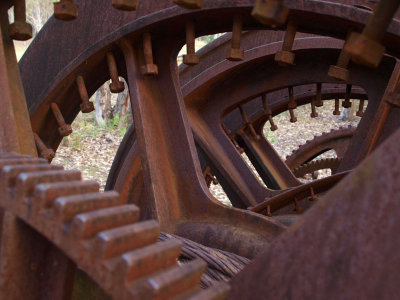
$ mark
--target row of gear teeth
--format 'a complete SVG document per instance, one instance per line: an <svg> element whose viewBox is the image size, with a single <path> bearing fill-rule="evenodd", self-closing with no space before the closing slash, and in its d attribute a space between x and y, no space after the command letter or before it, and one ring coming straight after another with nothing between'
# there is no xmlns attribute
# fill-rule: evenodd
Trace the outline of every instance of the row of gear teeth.
<svg viewBox="0 0 400 300"><path fill-rule="evenodd" d="M80 171L64 170L62 166L48 164L45 160L16 154L0 153L0 206L25 222L58 247L106 292L115 299L223 299L229 291L229 285L222 282L202 291L199 285L200 279L207 265L199 259L180 265L176 262L183 246L176 240L157 242L160 232L159 224L155 221L139 221L139 209L135 205L122 203L117 192L112 191L100 193L98 182L82 180Z"/></svg>
<svg viewBox="0 0 400 300"><path fill-rule="evenodd" d="M335 173L339 167L342 160L342 158L326 158L324 159L320 159L309 162L298 167L294 168L293 173L295 176L299 178L319 170L326 169L331 169L333 175Z"/></svg>

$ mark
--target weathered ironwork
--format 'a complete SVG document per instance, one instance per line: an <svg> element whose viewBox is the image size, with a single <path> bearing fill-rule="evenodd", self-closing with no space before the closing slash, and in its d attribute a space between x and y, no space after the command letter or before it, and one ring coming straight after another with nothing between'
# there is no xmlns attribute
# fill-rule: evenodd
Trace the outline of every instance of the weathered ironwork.
<svg viewBox="0 0 400 300"><path fill-rule="evenodd" d="M355 7L348 1L262 1L240 0L222 1L96 1L96 5L88 0L69 15L78 16L74 22L64 23L51 19L21 61L20 67L33 129L31 130L13 47L8 34L7 10L13 2L4 0L0 6L2 36L0 68L2 92L5 111L2 126L0 151L35 155L34 139L41 154L49 160L79 111L90 113L94 108L88 97L107 80L112 79L111 90L123 90L118 77L123 76L128 84L135 123L122 144L111 172L109 186L121 190L121 198L114 192L98 193L97 183L82 181L78 171L64 171L58 166L17 154L2 154L0 179L2 218L0 292L7 298L35 298L68 299L71 293L74 273L77 265L107 293L117 299L144 298L182 298L215 299L226 296L227 286L223 283L201 292L198 286L205 264L197 260L179 267L175 264L181 248L173 241L154 244L160 230L153 221L137 222L141 219L156 218L163 231L209 246L250 258L261 255L257 260L275 265L261 275L254 265L243 268L243 274L233 279L233 297L243 298L258 290L251 285L273 271L285 278L301 273L301 264L286 268L291 261L283 249L289 245L292 261L296 250L303 255L302 263L310 261L304 242L305 237L320 236L320 251L336 249L335 255L319 256L306 274L318 276L324 284L313 296L323 298L339 294L341 281L335 277L337 290L328 289L332 281L329 267L338 256L348 263L337 272L348 279L349 259L339 250L350 244L356 250L365 248L364 240L375 246L387 243L391 254L400 248L384 235L380 241L371 237L371 232L361 231L360 240L347 238L356 230L351 221L370 220L371 208L354 215L354 205L362 208L371 197L358 186L360 180L367 185L376 181L373 165L389 189L381 192L388 204L399 177L387 164L393 157L400 119L396 115L398 103L399 65L395 62L400 55L400 24L396 19L388 26L395 12L387 12L380 3L364 34L382 46L392 56L373 55L374 70L347 63L346 59L339 59L339 67L348 71L345 85L328 76L328 69L352 46L351 39L341 52L344 42L333 38L344 39L349 27L361 29L372 15L360 0ZM297 106L311 103L311 117L317 117L317 110L326 100L335 99L335 115L339 109L339 97L344 97L343 107L351 107L351 99L369 100L365 113L361 103L358 112L363 117L334 176L302 185L263 136L262 130L267 120L275 130L273 116L288 109L292 122L296 121L295 110ZM233 22L233 38L198 54L199 63L176 70L176 56L186 40L190 55L194 55L194 35L230 31ZM234 207L227 207L217 202L208 191L205 178L212 181L215 175L226 191ZM335 225L335 232L347 235L335 248L328 232L331 227L330 218L324 218L321 210L328 210L334 217L347 214L347 226ZM274 293L261 292L264 296L309 295L308 289L298 289L270 280L264 288L278 287ZM287 35L282 43L283 32L265 34L266 40L254 40L254 31L243 35L242 30L267 29L250 16L250 12L265 24L280 27ZM349 280L344 285L354 297L376 295L378 290L370 285L365 293L349 285ZM263 180L265 186L255 178L239 153L241 149L247 154ZM311 211L289 231L285 231L308 207ZM350 272L352 281L359 284L365 273ZM397 286L390 282L381 294L391 295ZM329 36L306 36L294 38L297 31ZM353 169L376 148L378 149L352 174ZM393 220L387 205L382 208L387 220ZM94 16L107 22L91 24L89 16ZM340 191L346 193L339 202L331 201ZM42 57L52 60L53 64L36 64ZM133 14L112 9L111 4L122 10L138 9ZM368 34L372 24L377 24L378 34ZM274 63L275 59L290 65L284 68ZM46 47L50 36L54 44L51 50ZM395 257L389 266L397 266L399 260ZM380 261L380 266L388 267L390 262ZM57 261L58 270L54 271L53 258ZM238 281L246 284L239 290ZM329 190L327 198L319 196ZM17 7L24 1L14 0Z"/></svg>

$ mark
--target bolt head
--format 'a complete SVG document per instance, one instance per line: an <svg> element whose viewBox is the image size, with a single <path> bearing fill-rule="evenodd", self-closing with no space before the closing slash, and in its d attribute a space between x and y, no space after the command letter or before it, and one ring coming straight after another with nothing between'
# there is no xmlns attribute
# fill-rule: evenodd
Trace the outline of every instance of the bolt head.
<svg viewBox="0 0 400 300"><path fill-rule="evenodd" d="M182 7L190 9L200 9L202 8L204 4L204 0L173 0L174 3Z"/></svg>
<svg viewBox="0 0 400 300"><path fill-rule="evenodd" d="M356 114L356 116L361 117L363 117L364 113L363 111L357 111Z"/></svg>
<svg viewBox="0 0 400 300"><path fill-rule="evenodd" d="M369 67L377 68L378 67L385 52L385 47L378 42L372 39L365 35L357 33L352 33L344 48L346 52L350 54L351 58L355 63L363 65Z"/></svg>
<svg viewBox="0 0 400 300"><path fill-rule="evenodd" d="M331 65L328 72L328 76L340 80L345 81L347 82L349 78L349 71L346 69L338 66L332 65Z"/></svg>
<svg viewBox="0 0 400 300"><path fill-rule="evenodd" d="M70 125L68 124L67 124L63 126L58 128L59 134L63 137L65 137L71 134L73 131Z"/></svg>
<svg viewBox="0 0 400 300"><path fill-rule="evenodd" d="M84 102L80 104L80 108L82 113L89 113L95 110L94 105L92 102Z"/></svg>
<svg viewBox="0 0 400 300"><path fill-rule="evenodd" d="M275 61L278 62L279 65L284 66L294 65L295 54L289 51L278 51L275 56Z"/></svg>
<svg viewBox="0 0 400 300"><path fill-rule="evenodd" d="M284 5L283 6L282 1L276 0L256 0L253 10L251 14L256 19L261 23L265 25L272 26L274 27L283 25L285 23L289 13L289 9Z"/></svg>
<svg viewBox="0 0 400 300"><path fill-rule="evenodd" d="M147 64L142 66L141 65L141 70L142 74L147 76L158 75L158 69L157 65L153 64Z"/></svg>
<svg viewBox="0 0 400 300"><path fill-rule="evenodd" d="M16 21L16 22L9 25L8 32L10 37L15 40L21 41L25 41L31 39L33 36L32 26L29 23L25 22L20 22Z"/></svg>
<svg viewBox="0 0 400 300"><path fill-rule="evenodd" d="M112 2L112 6L117 9L127 11L132 11L136 10L138 1L136 0L113 0Z"/></svg>
<svg viewBox="0 0 400 300"><path fill-rule="evenodd" d="M45 159L49 162L51 162L51 160L55 157L55 153L52 149L48 148L40 152L41 157Z"/></svg>
<svg viewBox="0 0 400 300"><path fill-rule="evenodd" d="M114 93L120 93L124 91L125 89L125 87L124 82L119 81L117 82L112 82L109 86L111 92Z"/></svg>
<svg viewBox="0 0 400 300"><path fill-rule="evenodd" d="M199 56L195 54L188 54L183 56L183 63L187 65L195 65L199 63Z"/></svg>
<svg viewBox="0 0 400 300"><path fill-rule="evenodd" d="M342 107L347 108L351 108L352 104L352 103L348 101L349 102L343 101L342 103Z"/></svg>
<svg viewBox="0 0 400 300"><path fill-rule="evenodd" d="M244 60L244 50L242 49L236 49L230 48L227 53L226 58L231 61L240 61Z"/></svg>
<svg viewBox="0 0 400 300"><path fill-rule="evenodd" d="M54 16L55 18L60 20L67 21L74 20L77 16L77 10L78 6L73 2L69 1L65 1L61 2L54 3Z"/></svg>

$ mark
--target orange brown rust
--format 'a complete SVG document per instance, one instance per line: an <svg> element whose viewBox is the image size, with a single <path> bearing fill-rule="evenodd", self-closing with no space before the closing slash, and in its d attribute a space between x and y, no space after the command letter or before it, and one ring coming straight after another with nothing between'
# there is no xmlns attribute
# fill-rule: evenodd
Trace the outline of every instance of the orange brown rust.
<svg viewBox="0 0 400 300"><path fill-rule="evenodd" d="M28 117L28 113L23 86L19 72L15 51L13 43L8 34L8 22L7 7L0 7L0 24L1 28L0 35L0 77L1 99L2 107L0 111L0 123L1 127L0 140L0 150L7 151L37 156L35 144L32 133L32 128ZM4 2L2 6L7 5Z"/></svg>
<svg viewBox="0 0 400 300"><path fill-rule="evenodd" d="M182 7L190 9L200 9L202 8L204 4L204 0L173 0L174 3Z"/></svg>
<svg viewBox="0 0 400 300"><path fill-rule="evenodd" d="M137 206L120 203L117 192L98 193L99 185L93 182L80 181L80 171L48 171L29 168L22 168L27 158L23 158L20 166L8 165L6 161L1 173L11 178L1 188L2 196L0 205L28 224L44 237L54 242L61 251L89 275L104 291L115 299L129 299L137 297L141 299L153 299L156 295L160 300L183 295L189 292L201 299L210 293L217 297L227 293L228 285L221 283L216 287L201 291L198 286L205 264L197 259L179 267L176 261L182 245L176 241L156 243L160 231L156 221L137 222ZM47 292L48 286L38 284L38 288L30 290L32 296L37 297L46 295L60 299L69 299L72 286L68 286L69 293L63 295ZM40 264L35 267L41 273L32 284L50 275L52 279L61 279L59 275L53 274L55 269L45 269ZM8 295L14 298L10 292L14 290L15 285L28 288L27 284L12 281L7 292L2 288L2 296ZM32 205L32 210L21 209L23 202ZM60 169L60 167L44 164L43 166ZM104 202L107 194L112 201ZM58 266L58 271L63 271L62 266ZM3 236L9 242L10 236ZM2 251L7 250L2 243ZM21 191L34 191L29 194ZM58 260L50 260L51 264ZM15 168L22 169L15 172Z"/></svg>
<svg viewBox="0 0 400 300"><path fill-rule="evenodd" d="M331 65L329 68L328 75L333 78L347 82L349 79L349 72L348 67L350 60L350 56L343 48L339 56L338 61L336 65Z"/></svg>
<svg viewBox="0 0 400 300"><path fill-rule="evenodd" d="M362 117L363 117L364 113L364 101L365 101L364 99L360 99L359 101L359 105L358 110L356 113L357 116Z"/></svg>
<svg viewBox="0 0 400 300"><path fill-rule="evenodd" d="M54 5L54 17L57 19L65 21L70 21L76 19L78 15L78 7L75 3L74 0L60 0L59 2L55 2Z"/></svg>
<svg viewBox="0 0 400 300"><path fill-rule="evenodd" d="M292 51L293 45L295 38L297 30L297 22L294 18L290 18L287 25L287 28L282 47L282 50L277 52L275 56L275 61L277 61L281 66L285 66L294 65L295 55Z"/></svg>
<svg viewBox="0 0 400 300"><path fill-rule="evenodd" d="M266 94L263 94L262 97L262 101L264 110L264 114L268 117L268 120L270 124L270 130L272 131L276 131L278 128L276 124L274 123L272 115L272 112L267 103Z"/></svg>
<svg viewBox="0 0 400 300"><path fill-rule="evenodd" d="M290 295L303 299L336 299L343 298L344 294L350 299L375 299L377 294L382 299L390 299L399 291L397 270L400 266L400 258L393 254L400 248L400 242L391 238L397 234L400 222L397 216L400 211L400 203L392 200L400 193L399 176L400 160L398 156L398 141L400 137L400 131L397 131L355 170L323 197L294 225L270 245L239 274L231 282L232 291L229 299L254 299L261 295L269 295L264 299L286 299ZM313 278L305 284L304 278ZM384 282L384 285L377 285L376 282Z"/></svg>
<svg viewBox="0 0 400 300"><path fill-rule="evenodd" d="M240 104L239 108L243 121L243 123L244 127L248 129L250 132L252 137L257 141L259 141L261 138L256 132L252 123L249 119L245 111L243 106L241 105Z"/></svg>
<svg viewBox="0 0 400 300"><path fill-rule="evenodd" d="M183 63L187 65L194 65L199 63L199 59L198 55L195 54L195 26L193 20L188 20L186 23L186 42L187 54L183 56Z"/></svg>
<svg viewBox="0 0 400 300"><path fill-rule="evenodd" d="M32 30L32 26L28 23L26 21L26 9L25 0L14 0L14 23L10 24L8 30L8 32L11 38L15 40L24 41L31 39L33 35Z"/></svg>
<svg viewBox="0 0 400 300"><path fill-rule="evenodd" d="M83 114L84 113L89 113L93 111L94 111L94 105L93 103L89 101L89 98L84 79L80 74L76 79L76 83L78 88L79 93L82 103L80 104L80 108Z"/></svg>
<svg viewBox="0 0 400 300"><path fill-rule="evenodd" d="M233 20L232 37L231 49L229 49L227 54L226 56L228 60L235 61L242 61L244 58L244 51L241 47L242 31L242 16L240 15L236 15Z"/></svg>
<svg viewBox="0 0 400 300"><path fill-rule="evenodd" d="M65 137L71 134L72 132L72 130L71 125L67 124L66 123L62 114L57 104L55 103L51 103L51 108L53 112L53 114L56 119L59 126L58 130L61 136Z"/></svg>
<svg viewBox="0 0 400 300"><path fill-rule="evenodd" d="M244 152L243 148L240 147L237 142L235 138L235 134L231 134L233 133L222 123L222 125L223 129L227 136L228 136L235 147L239 152L240 154L244 153Z"/></svg>
<svg viewBox="0 0 400 300"><path fill-rule="evenodd" d="M282 0L256 0L254 6L252 13L251 13L253 17L263 24L275 27L283 25L286 21L287 17L289 13L289 9L284 5Z"/></svg>
<svg viewBox="0 0 400 300"><path fill-rule="evenodd" d="M351 141L356 131L356 128L350 126L346 128L341 128L327 132L322 133L321 135L317 136L312 139L301 145L288 156L286 158L285 162L289 167L289 168L295 172L296 169L308 163L313 163L313 159L319 156L320 154L330 150L334 150L338 158L343 158L347 151ZM323 166L329 166L329 163L327 164L324 163ZM336 167L337 161L333 161Z"/></svg>
<svg viewBox="0 0 400 300"><path fill-rule="evenodd" d="M290 189L289 189L278 195L269 199L268 199L254 207L249 207L249 211L250 210L254 212L262 213L266 210L269 205L270 211L273 212L293 203L294 200L298 202L300 198L301 199L312 196L312 193L316 194L324 192L330 189L344 178L350 172L342 172L329 177L318 180Z"/></svg>
<svg viewBox="0 0 400 300"><path fill-rule="evenodd" d="M292 212L294 198L297 210L306 211L310 205L308 199L330 189L341 173L320 181L301 185L264 137L262 129L267 119L289 109L293 120L295 106L309 104L317 92L323 101L345 95L345 99L368 99L369 105L346 154L357 158L361 140L366 136L371 122L381 115L377 109L394 64L394 58L386 56L376 71L351 65L350 91L346 91L334 80L326 77L326 71L339 55L340 42L321 37L299 38L290 51L296 54L296 66L281 69L274 63L274 53L283 46L280 38L263 43L253 36L253 44L242 37L241 45L246 51L246 58L233 64L225 60L226 52L233 45L231 39L208 56L197 53L206 60L179 76L176 64L177 51L183 46L187 19L196 20L196 31L202 35L229 30L234 15L242 15L243 28L248 30L264 28L248 15L253 6L262 5L270 10L272 25L291 9L299 23L298 29L315 34L326 34L342 40L349 26L360 29L368 17L368 12L348 1L315 1L311 4L294 1L274 1L233 0L220 2L208 0L203 9L188 11L174 7L172 0L140 0L137 13L128 14L107 8L102 0L94 5L88 0L79 10L83 17L69 24L50 20L44 32L34 43L47 42L54 25L65 34L58 45L56 35L53 41L58 58L42 49L41 57L54 59L41 78L46 84L40 85L35 75L25 80L29 106L35 130L53 150L57 148L56 128L39 117L51 103L59 103L66 120L74 120L78 110L78 88L83 102L89 102L89 96L111 76L104 58L111 48L120 69L120 74L129 84L135 125L133 138L124 145L126 152L118 155L117 160L128 171L139 167L141 176L126 176L135 180L131 196L142 199L147 216L156 218L164 230L200 243L253 258L256 254L276 246L287 227L281 222L240 209L273 200L262 211L280 215L288 207ZM80 172L31 167L6 167L7 184L0 187L7 199L2 206L8 214L17 216L19 221L44 240L43 245L55 244L70 261L72 271L77 264L107 293L116 299L221 298L227 294L226 284L200 293L198 284L206 264L196 260L179 268L176 263L180 245L173 241L161 246L150 242L137 248L131 241L147 239L126 229L138 224L139 210L132 204L126 204L128 197L120 199L114 191L99 195L96 191L80 195L86 188L96 190L98 185L89 182L80 184ZM232 197L233 208L217 203L205 187L202 171L203 164L211 168ZM5 236L11 247L0 252L14 258L9 262L16 265L30 241L28 234L24 235L8 226ZM382 43L395 58L400 57L397 20ZM266 186L260 184L236 150L230 139L246 152ZM399 125L390 113L384 125L383 136L392 134ZM23 268L6 277L13 283L6 295L11 300ZM62 272L46 271L40 286L48 286L52 274L63 277L69 264L63 264ZM59 295L70 288L54 288L55 293L44 296L50 299L67 299L69 295ZM302 252L306 236L294 249L280 249L273 259L290 251ZM258 286L262 272L257 275L252 274L241 288L247 289L253 280ZM270 296L288 281L284 280L260 295ZM322 281L329 277L331 267L308 276L318 274ZM32 288L35 298L39 285L36 278L26 289ZM77 89L73 79L80 74L86 78ZM157 76L148 76L149 65L157 67ZM320 213L307 228L313 229L322 218ZM91 24L94 16L109 22ZM19 250L16 238L22 238L26 242ZM57 277L54 281L66 287L66 281ZM340 190L345 190L352 182L346 180ZM21 68L33 57L28 53ZM319 236L329 235L329 226L323 231ZM320 298L327 298L328 284ZM152 238L157 237L157 230L150 230ZM356 227L348 226L344 232L354 231ZM328 249L337 250L332 240ZM286 256L285 261L275 260L276 265L290 260ZM283 296L290 290L290 286L283 288ZM328 266L335 262L334 256L328 260ZM243 295L234 291L234 296L244 299ZM259 96L268 93L268 102ZM31 258L36 252L30 250L27 257ZM352 275L350 279L361 276L360 272ZM293 228L300 226L303 216ZM43 259L45 265L53 260ZM176 1L188 4L194 1ZM109 15L103 19L105 9ZM38 247L37 252L47 253ZM389 243L385 238L380 244ZM29 284L25 277L22 284ZM336 278L329 283L341 281Z"/></svg>
<svg viewBox="0 0 400 300"><path fill-rule="evenodd" d="M112 6L115 8L126 11L132 11L136 10L138 4L138 0L112 0Z"/></svg>
<svg viewBox="0 0 400 300"><path fill-rule="evenodd" d="M335 108L333 112L333 115L340 115L340 111L339 109L340 103L339 98L335 98Z"/></svg>
<svg viewBox="0 0 400 300"><path fill-rule="evenodd" d="M385 52L385 47L380 43L390 23L400 4L400 0L388 0L386 1L380 1L375 8L373 13L361 34L357 33L352 33L348 41L345 46L345 51L349 53L353 61L360 64L370 67L377 67L379 64Z"/></svg>
<svg viewBox="0 0 400 300"><path fill-rule="evenodd" d="M153 57L152 43L151 34L147 32L143 34L143 47L144 59L144 63L141 67L141 71L143 75L151 76L152 75L158 75L158 69L157 65L154 64Z"/></svg>
<svg viewBox="0 0 400 300"><path fill-rule="evenodd" d="M119 80L118 70L115 58L112 52L108 52L106 56L107 56L107 61L111 79L112 82L109 86L111 92L114 93L120 93L125 90L125 86L123 82Z"/></svg>
<svg viewBox="0 0 400 300"><path fill-rule="evenodd" d="M34 138L36 145L36 146L38 149L41 157L42 157L48 161L50 162L55 156L55 155L54 151L46 146L39 136L35 133L33 133Z"/></svg>
<svg viewBox="0 0 400 300"><path fill-rule="evenodd" d="M316 110L315 106L316 108L315 99L314 97L311 101L311 110L310 117L313 118L318 117L318 112L317 114Z"/></svg>

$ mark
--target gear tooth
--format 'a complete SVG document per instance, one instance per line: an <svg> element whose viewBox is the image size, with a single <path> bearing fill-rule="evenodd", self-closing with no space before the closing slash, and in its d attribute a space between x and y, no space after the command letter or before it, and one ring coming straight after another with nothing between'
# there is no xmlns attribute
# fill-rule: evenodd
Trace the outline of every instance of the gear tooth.
<svg viewBox="0 0 400 300"><path fill-rule="evenodd" d="M101 209L106 208L117 206L120 202L118 193L111 191L101 193L90 193L82 195L75 195L60 197L55 200L53 207L53 213L55 217L62 222L67 222L71 221L75 216L79 214Z"/></svg>
<svg viewBox="0 0 400 300"><path fill-rule="evenodd" d="M130 224L135 223L139 220L139 208L132 204L128 204L109 208L102 209L90 212L77 215L74 218L71 225L71 235L79 239L85 239L90 238L94 236L98 233L102 231Z"/></svg>
<svg viewBox="0 0 400 300"><path fill-rule="evenodd" d="M160 273L151 278L148 282L148 287L147 291L150 295L154 295L154 299L167 299L175 297L181 293L186 292L191 289L195 286L200 282L201 275L203 274L206 267L206 263L199 259L197 259L185 264L180 267L174 267L166 270ZM176 283L182 283L179 285Z"/></svg>
<svg viewBox="0 0 400 300"><path fill-rule="evenodd" d="M117 266L115 273L121 275L121 281L130 282L135 280L141 276L148 275L162 268L170 267L176 265L176 261L181 252L182 244L175 239L171 239L166 241L150 245L124 254L120 262Z"/></svg>
<svg viewBox="0 0 400 300"><path fill-rule="evenodd" d="M96 257L103 260L114 257L130 251L156 243L160 233L160 227L158 223L153 220L145 221L101 232L97 236L94 242L93 251Z"/></svg>

